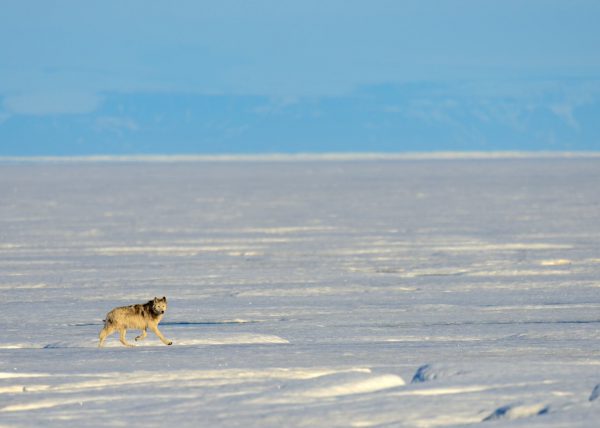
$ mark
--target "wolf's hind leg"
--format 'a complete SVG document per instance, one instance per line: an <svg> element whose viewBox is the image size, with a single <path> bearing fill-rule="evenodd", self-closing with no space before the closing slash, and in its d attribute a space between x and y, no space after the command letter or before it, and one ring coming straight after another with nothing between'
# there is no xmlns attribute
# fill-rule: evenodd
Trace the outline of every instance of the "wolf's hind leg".
<svg viewBox="0 0 600 428"><path fill-rule="evenodd" d="M150 327L154 333L158 336L163 343L167 345L172 345L172 341L166 339L159 330L157 326L155 325L150 325Z"/></svg>
<svg viewBox="0 0 600 428"><path fill-rule="evenodd" d="M141 329L141 334L139 336L135 337L135 341L140 341L146 338L147 334L147 332L145 328L142 331Z"/></svg>
<svg viewBox="0 0 600 428"><path fill-rule="evenodd" d="M111 334L115 331L114 330L111 326L107 325L104 327L99 334L99 342L98 347L103 347L105 339Z"/></svg>
<svg viewBox="0 0 600 428"><path fill-rule="evenodd" d="M133 347L136 346L127 342L125 337L127 329L123 328L120 331L120 342L124 345L129 347Z"/></svg>

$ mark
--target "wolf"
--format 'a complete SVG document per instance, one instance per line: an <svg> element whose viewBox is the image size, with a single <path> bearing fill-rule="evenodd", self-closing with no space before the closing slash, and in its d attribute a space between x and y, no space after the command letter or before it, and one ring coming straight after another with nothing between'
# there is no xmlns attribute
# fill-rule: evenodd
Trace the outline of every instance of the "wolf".
<svg viewBox="0 0 600 428"><path fill-rule="evenodd" d="M103 347L106 337L118 330L120 334L120 342L126 346L131 347L136 346L127 342L125 337L127 329L137 329L141 330L141 334L135 338L136 341L143 340L147 335L146 331L149 327L160 339L165 345L172 345L172 341L166 339L158 329L158 325L163 317L167 307L167 300L164 296L161 298L155 298L144 304L138 304L127 306L118 307L110 311L106 316L104 327L99 334L99 343L98 347Z"/></svg>

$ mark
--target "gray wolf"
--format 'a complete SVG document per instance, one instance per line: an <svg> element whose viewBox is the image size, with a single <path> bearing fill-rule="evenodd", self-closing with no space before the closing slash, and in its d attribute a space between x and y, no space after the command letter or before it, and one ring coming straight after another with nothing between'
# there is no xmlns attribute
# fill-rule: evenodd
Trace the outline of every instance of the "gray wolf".
<svg viewBox="0 0 600 428"><path fill-rule="evenodd" d="M149 328L156 334L165 345L172 345L172 341L166 339L158 329L158 325L163 317L167 307L167 300L164 296L160 299L156 297L144 304L137 304L128 306L118 307L110 311L106 316L104 327L99 334L100 341L98 346L102 347L107 336L119 330L120 337L120 341L123 345L131 347L136 346L127 342L125 337L127 329L139 329L142 333L134 339L137 341L142 340L147 336L146 330Z"/></svg>

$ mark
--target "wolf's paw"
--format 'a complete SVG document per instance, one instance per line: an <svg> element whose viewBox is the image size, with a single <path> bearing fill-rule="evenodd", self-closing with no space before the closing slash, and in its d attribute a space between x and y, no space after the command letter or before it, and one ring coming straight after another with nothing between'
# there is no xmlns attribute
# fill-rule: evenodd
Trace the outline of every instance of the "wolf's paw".
<svg viewBox="0 0 600 428"><path fill-rule="evenodd" d="M166 343L168 346L172 345L173 343L174 342L170 341Z"/></svg>

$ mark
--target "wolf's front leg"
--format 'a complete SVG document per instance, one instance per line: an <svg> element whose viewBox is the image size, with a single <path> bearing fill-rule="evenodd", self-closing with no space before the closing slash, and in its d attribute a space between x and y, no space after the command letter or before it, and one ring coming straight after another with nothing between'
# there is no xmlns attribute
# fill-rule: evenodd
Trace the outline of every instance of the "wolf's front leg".
<svg viewBox="0 0 600 428"><path fill-rule="evenodd" d="M140 341L146 338L147 334L147 333L146 329L142 329L144 330L141 330L141 334L139 336L135 337L135 341Z"/></svg>
<svg viewBox="0 0 600 428"><path fill-rule="evenodd" d="M158 336L163 343L167 345L172 345L172 341L166 339L159 330L157 325L151 325L150 327L154 333Z"/></svg>

